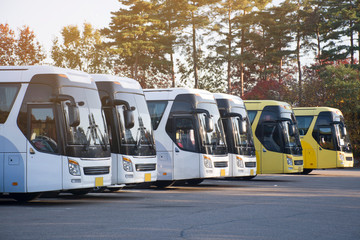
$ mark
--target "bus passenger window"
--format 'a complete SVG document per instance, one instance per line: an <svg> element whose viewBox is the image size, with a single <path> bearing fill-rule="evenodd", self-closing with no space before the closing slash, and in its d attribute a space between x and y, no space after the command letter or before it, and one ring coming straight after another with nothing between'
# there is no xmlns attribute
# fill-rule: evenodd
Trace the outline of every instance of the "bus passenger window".
<svg viewBox="0 0 360 240"><path fill-rule="evenodd" d="M262 142L264 146L267 150L278 152L281 152L280 136L279 133L278 125L272 124L263 124L263 137Z"/></svg>
<svg viewBox="0 0 360 240"><path fill-rule="evenodd" d="M175 128L176 132L175 133L176 145L182 149L189 151L196 151L195 132L194 127L192 119L188 118L178 118L176 119Z"/></svg>
<svg viewBox="0 0 360 240"><path fill-rule="evenodd" d="M57 138L55 120L53 110L52 108L32 108L30 118L30 141L34 147L38 150L43 152L56 153L58 152L57 143Z"/></svg>
<svg viewBox="0 0 360 240"><path fill-rule="evenodd" d="M332 130L331 127L319 127L319 143L322 148L327 149L334 150L334 143L332 134Z"/></svg>

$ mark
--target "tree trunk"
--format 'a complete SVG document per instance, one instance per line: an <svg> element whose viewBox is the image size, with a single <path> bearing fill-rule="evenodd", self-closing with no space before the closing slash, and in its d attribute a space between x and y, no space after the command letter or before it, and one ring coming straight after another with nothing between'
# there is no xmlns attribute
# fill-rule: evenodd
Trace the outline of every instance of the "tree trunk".
<svg viewBox="0 0 360 240"><path fill-rule="evenodd" d="M194 75L195 83L194 88L198 88L198 81L197 64L197 57L196 40L196 32L195 25L194 12L192 12L192 34L193 34L192 38L193 42L192 41L193 47L193 61Z"/></svg>
<svg viewBox="0 0 360 240"><path fill-rule="evenodd" d="M231 7L229 7L228 14L228 26L229 30L228 33L228 54L227 59L228 57L227 69L227 73L228 89L228 93L230 94L232 90L231 73L231 48L232 36L231 19Z"/></svg>
<svg viewBox="0 0 360 240"><path fill-rule="evenodd" d="M354 21L350 20L350 30L351 28L350 33L350 49L351 61L351 65L354 65L354 45L353 32L352 28L353 26L353 22Z"/></svg>
<svg viewBox="0 0 360 240"><path fill-rule="evenodd" d="M299 106L303 105L302 104L302 100L303 96L302 91L302 72L300 58L300 34L300 20L299 11L297 14L297 24L298 26L296 39L297 43L296 53L298 70L298 78L299 98ZM298 1L298 5L300 11L300 0Z"/></svg>

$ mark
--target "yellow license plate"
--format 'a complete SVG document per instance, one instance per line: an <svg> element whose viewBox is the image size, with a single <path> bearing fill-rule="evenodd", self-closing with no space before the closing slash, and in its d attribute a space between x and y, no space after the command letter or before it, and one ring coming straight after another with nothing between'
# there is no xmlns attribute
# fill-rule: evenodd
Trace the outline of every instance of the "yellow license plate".
<svg viewBox="0 0 360 240"><path fill-rule="evenodd" d="M95 187L101 186L105 185L103 183L103 177L96 177L95 180Z"/></svg>
<svg viewBox="0 0 360 240"><path fill-rule="evenodd" d="M145 176L145 182L151 181L151 173L146 173Z"/></svg>
<svg viewBox="0 0 360 240"><path fill-rule="evenodd" d="M254 174L254 170L252 168L250 171L250 175L253 176Z"/></svg>
<svg viewBox="0 0 360 240"><path fill-rule="evenodd" d="M225 169L221 169L220 176L225 176Z"/></svg>

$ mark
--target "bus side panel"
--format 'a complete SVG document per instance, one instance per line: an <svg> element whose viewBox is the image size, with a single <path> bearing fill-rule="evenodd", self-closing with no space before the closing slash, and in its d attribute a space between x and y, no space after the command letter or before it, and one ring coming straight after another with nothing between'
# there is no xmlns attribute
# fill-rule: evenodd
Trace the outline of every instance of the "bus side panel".
<svg viewBox="0 0 360 240"><path fill-rule="evenodd" d="M329 150L322 148L319 145L318 152L318 168L336 168L337 166L337 152L333 150Z"/></svg>
<svg viewBox="0 0 360 240"><path fill-rule="evenodd" d="M157 151L158 162L157 163L157 180L173 180L173 171L172 154L173 153L168 151L162 152Z"/></svg>
<svg viewBox="0 0 360 240"><path fill-rule="evenodd" d="M27 185L27 192L39 192L57 190L62 189L63 180L62 165L62 156L60 155L46 153L38 151L28 142L27 159L27 179L26 177Z"/></svg>
<svg viewBox="0 0 360 240"><path fill-rule="evenodd" d="M2 153L0 153L0 193L4 192L4 154Z"/></svg>
<svg viewBox="0 0 360 240"><path fill-rule="evenodd" d="M304 168L311 169L317 168L317 159L316 152L314 149L307 141L303 140L301 142L303 149L304 164Z"/></svg>
<svg viewBox="0 0 360 240"><path fill-rule="evenodd" d="M5 153L4 156L4 192L26 192L26 176L26 171L25 173L26 165L26 154L24 153Z"/></svg>

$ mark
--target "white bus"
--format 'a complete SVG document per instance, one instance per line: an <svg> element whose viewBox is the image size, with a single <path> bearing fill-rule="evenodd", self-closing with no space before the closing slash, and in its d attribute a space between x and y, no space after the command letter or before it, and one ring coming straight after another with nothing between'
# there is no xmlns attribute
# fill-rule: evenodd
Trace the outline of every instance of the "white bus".
<svg viewBox="0 0 360 240"><path fill-rule="evenodd" d="M178 88L172 88L168 89L164 89L144 90L151 118L152 124L155 134L156 145L158 158L158 175L156 185L160 187L170 186L175 180L186 180L188 184L195 185L203 181L204 178L224 177L229 175L229 163L226 142L222 124L220 116L215 99L211 93L205 90Z"/></svg>
<svg viewBox="0 0 360 240"><path fill-rule="evenodd" d="M101 110L101 103L95 83L88 74L78 71L47 66L22 66L20 67L0 67L0 194L7 194L19 201L28 201L37 197L40 193L50 191L69 191L75 194L85 193L96 187L111 185L111 155L105 123Z"/></svg>
<svg viewBox="0 0 360 240"><path fill-rule="evenodd" d="M114 186L124 184L131 184L156 181L157 175L156 167L157 161L154 137L149 113L143 91L139 83L133 79L108 75L96 74L92 76L97 85L100 96L109 134L112 156L112 187L108 189L115 189Z"/></svg>
<svg viewBox="0 0 360 240"><path fill-rule="evenodd" d="M230 177L240 177L243 179L251 179L256 176L256 162L255 149L251 126L243 100L239 97L232 95L219 93L215 93L214 96L217 102L221 116L225 132L229 155Z"/></svg>

